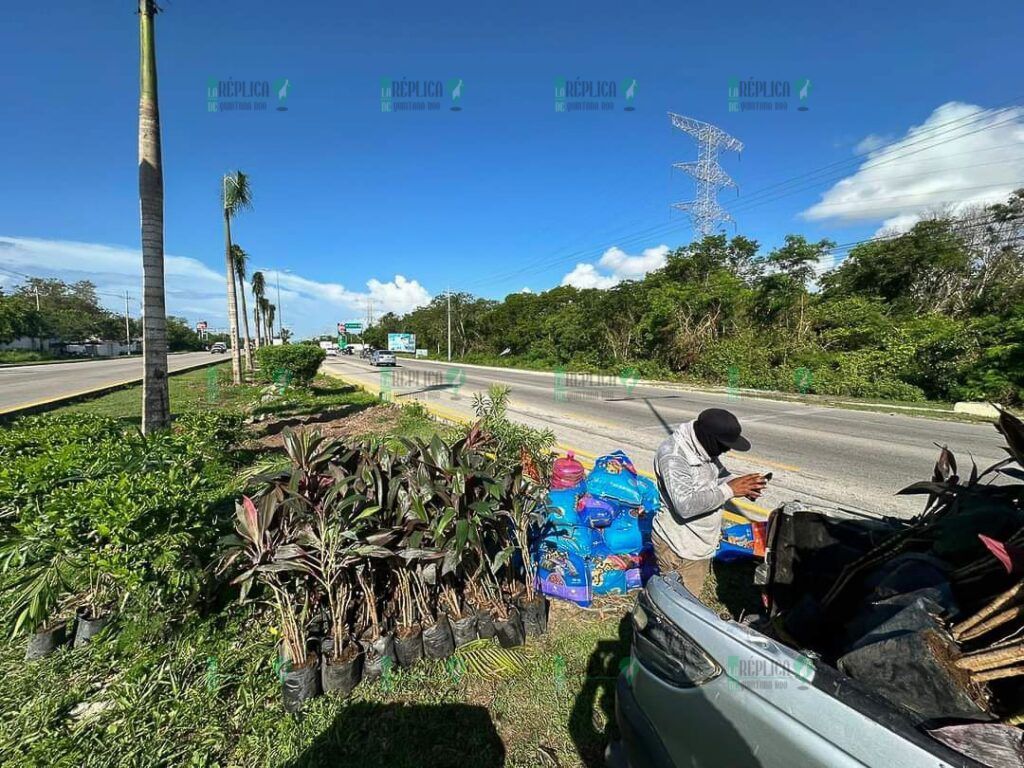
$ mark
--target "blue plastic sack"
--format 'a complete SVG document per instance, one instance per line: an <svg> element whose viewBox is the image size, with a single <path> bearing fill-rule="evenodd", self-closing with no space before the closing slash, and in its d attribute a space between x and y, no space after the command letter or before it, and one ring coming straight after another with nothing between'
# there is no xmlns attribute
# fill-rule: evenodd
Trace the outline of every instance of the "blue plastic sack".
<svg viewBox="0 0 1024 768"><path fill-rule="evenodd" d="M574 554L581 557L589 557L592 552L592 532L589 527L581 525L567 526L552 531L545 536L543 541L549 541L554 546L562 551Z"/></svg>
<svg viewBox="0 0 1024 768"><path fill-rule="evenodd" d="M656 482L645 476L637 476L637 483L641 496L641 505L645 510L653 515L659 511L661 506L661 496Z"/></svg>
<svg viewBox="0 0 1024 768"><path fill-rule="evenodd" d="M639 552L643 547L643 539L639 523L642 507L622 508L609 526L602 531L603 537L603 542L609 551L614 554L629 554Z"/></svg>
<svg viewBox="0 0 1024 768"><path fill-rule="evenodd" d="M592 586L592 593L596 595L619 594L626 594L628 590L627 581L627 572L619 570L609 570L597 575L594 579Z"/></svg>
<svg viewBox="0 0 1024 768"><path fill-rule="evenodd" d="M537 563L536 586L541 593L553 597L571 601L583 606L590 605L592 598L592 591L589 565L584 558L572 552L568 552L555 546L553 540L547 539L539 542L535 556Z"/></svg>
<svg viewBox="0 0 1024 768"><path fill-rule="evenodd" d="M598 498L588 493L580 497L577 507L580 522L592 528L604 528L611 525L618 512L618 506L607 499Z"/></svg>
<svg viewBox="0 0 1024 768"><path fill-rule="evenodd" d="M580 490L568 489L566 490L556 490L548 492L548 520L552 527L558 528L579 525L580 519L576 509Z"/></svg>
<svg viewBox="0 0 1024 768"><path fill-rule="evenodd" d="M621 450L598 458L586 482L587 492L592 496L622 502L630 506L640 506L642 499L642 494L637 480L638 476L635 468L629 458Z"/></svg>

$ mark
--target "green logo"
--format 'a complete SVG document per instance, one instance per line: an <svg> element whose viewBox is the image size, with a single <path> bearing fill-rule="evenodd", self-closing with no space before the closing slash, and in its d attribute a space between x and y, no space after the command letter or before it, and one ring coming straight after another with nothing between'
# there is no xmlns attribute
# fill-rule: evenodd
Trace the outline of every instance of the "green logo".
<svg viewBox="0 0 1024 768"><path fill-rule="evenodd" d="M727 392L729 400L739 400L739 387L740 375L738 366L729 366L728 373L728 381Z"/></svg>
<svg viewBox="0 0 1024 768"><path fill-rule="evenodd" d="M277 111L287 111L288 108L286 104L290 88L290 80L286 78L280 78L272 82L272 88L278 102Z"/></svg>
<svg viewBox="0 0 1024 768"><path fill-rule="evenodd" d="M445 381L451 393L451 399L460 399L459 391L464 384L466 379L465 370L458 366L450 366L446 369L445 376Z"/></svg>
<svg viewBox="0 0 1024 768"><path fill-rule="evenodd" d="M462 78L455 78L448 81L447 87L451 101L450 111L460 111L462 108L460 104L462 97L464 84Z"/></svg>
<svg viewBox="0 0 1024 768"><path fill-rule="evenodd" d="M273 372L272 379L278 394L284 394L289 387L292 379L292 372L286 369L278 368Z"/></svg>
<svg viewBox="0 0 1024 768"><path fill-rule="evenodd" d="M620 383L625 389L627 396L630 396L639 379L638 371L632 367L626 367L620 372L618 378Z"/></svg>
<svg viewBox="0 0 1024 768"><path fill-rule="evenodd" d="M213 403L218 401L220 392L219 385L219 372L215 367L207 368L206 381L206 398L208 402Z"/></svg>
<svg viewBox="0 0 1024 768"><path fill-rule="evenodd" d="M634 78L624 80L622 88L625 100L624 111L635 111L634 102L637 89L637 80Z"/></svg>
<svg viewBox="0 0 1024 768"><path fill-rule="evenodd" d="M389 402L393 400L393 371L388 369L380 370L380 399Z"/></svg>
<svg viewBox="0 0 1024 768"><path fill-rule="evenodd" d="M567 684L566 663L565 658L558 654L554 659L553 679L557 693L562 693L565 691Z"/></svg>
<svg viewBox="0 0 1024 768"><path fill-rule="evenodd" d="M554 375L554 402L567 402L568 398L567 390L566 371L564 367L557 367L553 369Z"/></svg>
<svg viewBox="0 0 1024 768"><path fill-rule="evenodd" d="M205 672L205 680L206 686L209 691L216 691L220 686L220 679L218 662L216 658L211 656L207 660L207 664Z"/></svg>
<svg viewBox="0 0 1024 768"><path fill-rule="evenodd" d="M392 670L394 662L390 656L385 656L381 659L382 677L382 686L385 692L391 692L393 688L393 675Z"/></svg>
<svg viewBox="0 0 1024 768"><path fill-rule="evenodd" d="M467 668L464 660L457 656L451 656L446 659L444 666L449 676L453 682L458 683L465 674Z"/></svg>
<svg viewBox="0 0 1024 768"><path fill-rule="evenodd" d="M813 385L813 374L810 368L804 367L795 368L793 379L795 388L801 394L806 394Z"/></svg>
<svg viewBox="0 0 1024 768"><path fill-rule="evenodd" d="M807 78L796 80L794 87L799 100L798 111L808 111L808 107L807 104L811 88L811 81Z"/></svg>

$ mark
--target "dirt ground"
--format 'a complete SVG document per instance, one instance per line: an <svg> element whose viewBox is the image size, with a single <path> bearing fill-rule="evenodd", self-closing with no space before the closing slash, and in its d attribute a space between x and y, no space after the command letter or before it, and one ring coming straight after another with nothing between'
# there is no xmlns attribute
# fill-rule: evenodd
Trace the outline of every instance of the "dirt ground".
<svg viewBox="0 0 1024 768"><path fill-rule="evenodd" d="M283 433L286 428L299 429L307 427L319 429L324 436L329 438L348 437L361 437L371 435L389 434L397 427L401 413L400 408L392 404L381 404L353 412L347 411L339 413L328 411L318 414L269 420L254 424L255 445L263 449L281 449L283 445Z"/></svg>

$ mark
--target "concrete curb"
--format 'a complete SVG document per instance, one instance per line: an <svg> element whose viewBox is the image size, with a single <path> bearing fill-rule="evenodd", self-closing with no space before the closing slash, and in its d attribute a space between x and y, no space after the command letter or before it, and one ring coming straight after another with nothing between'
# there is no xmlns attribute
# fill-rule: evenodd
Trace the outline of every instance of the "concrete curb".
<svg viewBox="0 0 1024 768"><path fill-rule="evenodd" d="M47 409L53 406L66 404L79 399L88 398L104 394L141 383L143 379L141 375L134 378L123 380L91 389L78 391L53 398L44 399L16 406L12 408L0 409L0 421L19 416ZM221 359L213 359L184 367L168 373L169 377L217 364L225 361Z"/></svg>

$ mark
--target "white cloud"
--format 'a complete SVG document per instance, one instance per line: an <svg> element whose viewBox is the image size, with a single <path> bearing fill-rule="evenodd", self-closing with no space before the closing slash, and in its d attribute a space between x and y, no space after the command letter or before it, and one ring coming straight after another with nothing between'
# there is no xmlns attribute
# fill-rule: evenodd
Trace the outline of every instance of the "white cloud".
<svg viewBox="0 0 1024 768"><path fill-rule="evenodd" d="M587 263L577 263L573 270L564 276L561 283L564 286L569 285L581 289L597 288L602 289L611 288L619 282L614 276L602 276L593 264Z"/></svg>
<svg viewBox="0 0 1024 768"><path fill-rule="evenodd" d="M561 285L569 285L582 289L589 288L608 289L625 280L639 279L651 271L659 269L664 266L670 249L666 244L646 249L640 255L630 255L617 247L610 248L601 256L596 265L591 263L577 263L573 270L563 277Z"/></svg>
<svg viewBox="0 0 1024 768"><path fill-rule="evenodd" d="M125 290L133 298L130 303L131 315L138 317L141 292L141 253L135 249L88 243L15 237L0 237L0 267L39 277L55 277L68 281L91 280L97 287L103 304L114 311L123 312ZM267 297L277 305L278 278L280 282L280 308L285 324L301 336L332 329L336 322L365 317L368 298L372 300L375 317L389 311L403 313L430 301L430 294L419 282L397 274L391 281L369 280L364 291L350 290L341 284L315 281L294 273L263 270L268 284ZM226 327L226 290L224 275L194 258L168 255L165 259L165 288L168 314L187 317L190 322L206 319L214 329ZM22 278L0 273L0 287L18 284ZM251 315L251 294L247 294L249 309ZM250 273L261 264L250 264Z"/></svg>
<svg viewBox="0 0 1024 768"><path fill-rule="evenodd" d="M825 192L820 201L802 213L805 218L813 220L834 219L847 222L880 222L882 230L906 228L938 207L957 209L1004 200L1024 180L1024 108L1016 107L1004 110L987 110L975 105L951 102L938 107L921 125L913 126L892 145L881 147L882 137L871 135L862 140L857 149L870 151L869 156L856 172L838 182Z"/></svg>
<svg viewBox="0 0 1024 768"><path fill-rule="evenodd" d="M872 152L878 149L892 141L892 136L887 135L869 134L857 143L853 149L856 154L863 154Z"/></svg>

